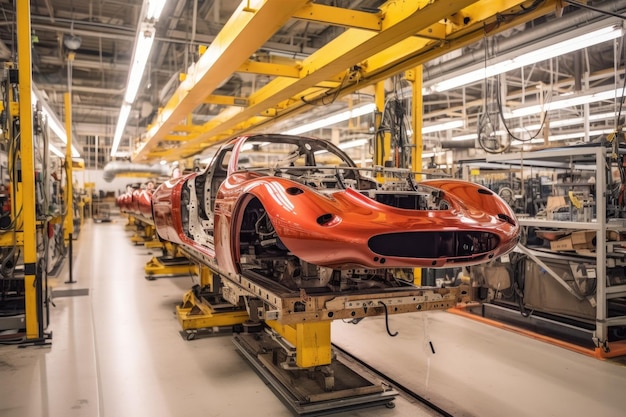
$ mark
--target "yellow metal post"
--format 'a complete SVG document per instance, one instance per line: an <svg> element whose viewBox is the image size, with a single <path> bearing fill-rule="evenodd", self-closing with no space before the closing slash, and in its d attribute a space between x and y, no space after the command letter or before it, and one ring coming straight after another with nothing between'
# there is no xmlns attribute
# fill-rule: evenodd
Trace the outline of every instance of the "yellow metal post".
<svg viewBox="0 0 626 417"><path fill-rule="evenodd" d="M67 212L64 223L64 236L65 240L70 240L74 231L73 222L73 183L72 160L72 127L71 104L71 93L64 93L65 115L65 127L67 139L65 165L67 181L66 189L67 195Z"/></svg>
<svg viewBox="0 0 626 417"><path fill-rule="evenodd" d="M211 291L214 291L216 287L215 282L215 277L210 268L206 266L200 266L199 269L200 286L203 288L207 288Z"/></svg>
<svg viewBox="0 0 626 417"><path fill-rule="evenodd" d="M296 363L298 367L305 368L330 364L332 359L331 338L331 321L324 321L304 323L299 323L292 325L284 325L274 321L266 321L266 324L276 331L286 340L296 347Z"/></svg>
<svg viewBox="0 0 626 417"><path fill-rule="evenodd" d="M422 171L422 164L423 142L422 134L423 122L423 97L422 93L423 67L419 65L413 69L406 72L405 77L412 85L412 106L411 113L413 136L412 170L418 172ZM414 268L414 285L422 285L422 268ZM416 174L416 181L422 179L420 174Z"/></svg>
<svg viewBox="0 0 626 417"><path fill-rule="evenodd" d="M405 77L412 85L412 103L413 103L411 111L412 121L412 128L414 133L413 138L414 145L412 159L412 167L413 171L422 171L422 164L423 142L422 136L423 120L423 98L422 94L423 76L423 70L421 65L419 65L413 69L406 72ZM421 175L417 174L416 180L421 180Z"/></svg>
<svg viewBox="0 0 626 417"><path fill-rule="evenodd" d="M35 185L34 164L33 113L31 95L31 36L30 13L30 1L18 1L16 7L17 13L19 88L20 136L21 175L14 179L18 184L17 188L22 194L22 215L24 238L24 250L23 254L24 266L26 339L40 339L44 336L40 318L41 300L38 300L38 289L42 284L36 280L36 266L37 262L36 241Z"/></svg>

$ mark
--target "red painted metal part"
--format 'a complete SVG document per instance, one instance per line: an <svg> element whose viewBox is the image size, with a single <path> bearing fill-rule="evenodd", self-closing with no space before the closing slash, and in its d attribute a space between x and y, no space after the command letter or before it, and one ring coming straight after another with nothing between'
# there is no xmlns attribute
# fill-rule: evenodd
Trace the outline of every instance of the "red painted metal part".
<svg viewBox="0 0 626 417"><path fill-rule="evenodd" d="M459 180L427 180L419 183L432 188L448 206L442 210L410 210L383 204L351 188L322 192L290 179L248 171L237 171L238 154L246 140L244 136L234 140L226 179L220 186L215 201L213 239L214 247L199 243L190 238L184 224L181 198L187 183L202 174L195 173L169 181L157 189L153 196L154 223L161 238L180 244L190 246L216 259L222 270L239 273L239 230L242 226L244 210L252 200L258 199L267 213L280 240L290 253L309 263L335 269L409 267L443 267L472 265L503 255L514 248L518 240L520 228L512 210L498 195L479 185ZM487 242L484 250L465 251L461 246L470 244L480 236Z"/></svg>

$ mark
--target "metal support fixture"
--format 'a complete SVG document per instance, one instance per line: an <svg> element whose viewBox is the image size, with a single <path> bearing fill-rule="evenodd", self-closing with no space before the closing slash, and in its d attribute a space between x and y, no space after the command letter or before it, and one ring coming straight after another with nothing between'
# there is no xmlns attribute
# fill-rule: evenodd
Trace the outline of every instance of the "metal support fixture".
<svg viewBox="0 0 626 417"><path fill-rule="evenodd" d="M279 397L298 415L317 415L383 405L390 409L394 407L393 401L398 392L353 361L347 361L340 352L334 352L332 359L327 365L316 366L305 368L298 367L294 362L296 347L270 330L257 333L242 333L234 335L233 342L240 352L261 375ZM324 324L320 324L320 328L314 329L308 323L296 325L291 331L304 337L325 333ZM330 347L330 340L321 342Z"/></svg>
<svg viewBox="0 0 626 417"><path fill-rule="evenodd" d="M128 222L124 225L125 230L130 230L135 231L137 230L137 226L135 221L135 217L131 215L128 215Z"/></svg>
<svg viewBox="0 0 626 417"><path fill-rule="evenodd" d="M517 250L518 250L526 255L539 265L550 275L563 287L572 295L579 300L581 301L585 298L580 295L565 281L553 270L531 251L527 248L521 244L517 244Z"/></svg>
<svg viewBox="0 0 626 417"><path fill-rule="evenodd" d="M295 365L301 368L306 368L325 365L330 365L332 356L331 353L331 321L323 321L307 323L297 323L293 325L287 325L281 324L275 321L266 321L267 325L278 333L283 338L295 347Z"/></svg>
<svg viewBox="0 0 626 417"><path fill-rule="evenodd" d="M136 245L140 244L144 244L155 240L155 229L153 225L147 224L142 223L140 227L137 227L135 234L131 237L131 241Z"/></svg>
<svg viewBox="0 0 626 417"><path fill-rule="evenodd" d="M165 245L164 246L164 242L162 242L157 239L155 239L148 241L144 242L144 247L148 249L164 249Z"/></svg>
<svg viewBox="0 0 626 417"><path fill-rule="evenodd" d="M272 279L247 271L243 274L234 274L221 271L214 258L189 247L180 248L178 252L202 265L199 274L201 283L185 295L182 305L177 308L177 316L187 338L192 340L201 329L213 334L238 321L234 328L237 332L233 337L234 344L267 381L278 395L299 415L352 409L378 405L393 407L393 399L398 393L386 384L353 363L346 363L338 352L333 352L331 344L331 321L338 319L359 319L381 315L447 309L469 300L469 288L417 288L409 283L389 291L363 294L318 293L308 294L304 290L294 291L277 283ZM247 311L241 307L244 299ZM292 383L298 377L298 384ZM391 308L383 309L382 304Z"/></svg>
<svg viewBox="0 0 626 417"><path fill-rule="evenodd" d="M182 276L197 275L198 271L198 266L191 262L187 258L183 257L162 256L160 257L153 257L147 262L144 268L146 280L154 280L158 278Z"/></svg>
<svg viewBox="0 0 626 417"><path fill-rule="evenodd" d="M176 307L176 315L187 340L195 339L197 334L201 333L210 334L214 334L231 330L233 326L240 325L248 321L249 317L246 310L234 308L231 304L219 299L215 294L209 293L198 292L191 290L184 295L182 304Z"/></svg>
<svg viewBox="0 0 626 417"><path fill-rule="evenodd" d="M221 290L220 278L212 273L208 267L201 265L198 269L201 284L189 291L184 295L182 304L176 307L176 315L187 340L194 339L199 332L203 332L207 334L215 334L230 329L234 326L243 324L249 320L249 315L245 308L234 306L223 299L220 294Z"/></svg>

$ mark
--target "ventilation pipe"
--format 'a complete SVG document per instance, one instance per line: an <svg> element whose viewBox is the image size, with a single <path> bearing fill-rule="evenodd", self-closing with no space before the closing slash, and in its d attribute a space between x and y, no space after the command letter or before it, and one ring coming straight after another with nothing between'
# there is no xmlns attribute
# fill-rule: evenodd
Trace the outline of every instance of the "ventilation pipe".
<svg viewBox="0 0 626 417"><path fill-rule="evenodd" d="M170 177L170 172L168 165L154 164L152 165L133 163L125 161L113 161L106 164L103 171L104 171L103 177L106 182L112 182L117 175L129 175L163 177L161 176Z"/></svg>

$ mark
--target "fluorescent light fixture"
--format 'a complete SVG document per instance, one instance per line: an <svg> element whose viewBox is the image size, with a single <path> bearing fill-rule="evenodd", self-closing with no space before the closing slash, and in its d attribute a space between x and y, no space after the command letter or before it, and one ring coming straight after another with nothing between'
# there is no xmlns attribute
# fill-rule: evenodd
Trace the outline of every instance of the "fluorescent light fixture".
<svg viewBox="0 0 626 417"><path fill-rule="evenodd" d="M548 139L550 142L557 141L569 140L574 139L581 139L585 137L585 131L581 131L579 132L567 133L554 135L550 135ZM511 142L511 145L516 146L527 144L539 144L544 143L544 139L542 138L536 138L529 141L519 141L515 140ZM603 129L599 130L594 130L589 132L589 136L594 136L605 135L615 131L614 129Z"/></svg>
<svg viewBox="0 0 626 417"><path fill-rule="evenodd" d="M125 103L134 103L144 72L147 61L150 54L154 38L154 30L148 30L140 31L135 44L135 50L133 56L132 64L129 77L127 83L126 93L124 99Z"/></svg>
<svg viewBox="0 0 626 417"><path fill-rule="evenodd" d="M584 123L584 117L577 117L575 118L565 119L553 121L549 121L549 127L552 128L579 125ZM617 112L609 112L589 116L588 118L589 122L609 119L616 117ZM521 127L514 128L510 130L515 133L520 132L535 131L540 129L542 127L541 124L534 124Z"/></svg>
<svg viewBox="0 0 626 417"><path fill-rule="evenodd" d="M362 139L357 139L349 141L342 143L339 144L338 147L343 150L352 148L362 146L368 143L368 139L364 138L360 138Z"/></svg>
<svg viewBox="0 0 626 417"><path fill-rule="evenodd" d="M350 110L344 111L305 125L285 131L284 134L296 135L337 124L347 120L371 113L376 109L376 105L373 102Z"/></svg>
<svg viewBox="0 0 626 417"><path fill-rule="evenodd" d="M52 144L49 144L48 147L49 150L57 156L61 158L64 158L65 156L63 152L62 152Z"/></svg>
<svg viewBox="0 0 626 417"><path fill-rule="evenodd" d="M122 104L111 150L111 156L116 155L121 139L130 111L130 105L135 101L152 47L154 42L155 30L153 23L158 20L165 4L166 0L144 0L143 10L146 10L146 16L140 19L137 30L129 75L127 82L123 106Z"/></svg>
<svg viewBox="0 0 626 417"><path fill-rule="evenodd" d="M471 134L469 134L452 137L451 140L454 141L474 140L478 139L478 135L475 133Z"/></svg>
<svg viewBox="0 0 626 417"><path fill-rule="evenodd" d="M453 120L434 125L428 126L422 128L422 134L427 134L440 131L449 130L456 128L460 128L464 126L464 120Z"/></svg>
<svg viewBox="0 0 626 417"><path fill-rule="evenodd" d="M526 116L534 114L539 114L545 111L557 110L580 105L601 101L614 99L622 97L622 88L618 88L605 91L601 91L590 94L576 96L570 97L572 94L565 94L560 96L560 98L553 99L549 102L542 105L538 104L515 109L504 116L507 119Z"/></svg>
<svg viewBox="0 0 626 417"><path fill-rule="evenodd" d="M148 9L146 14L146 18L152 20L150 19L158 20L162 12L164 6L167 0L147 0Z"/></svg>
<svg viewBox="0 0 626 417"><path fill-rule="evenodd" d="M119 146L131 109L131 105L127 103L124 103L121 108L119 117L115 132L112 146L111 151L111 156L115 156L117 153L117 149Z"/></svg>
<svg viewBox="0 0 626 417"><path fill-rule="evenodd" d="M425 89L424 94L432 92L441 92L460 87L490 77L552 58L604 42L618 38L623 35L623 30L621 25L614 25L591 32L526 53L514 58L510 59L468 72L458 76L447 79L433 85L429 88Z"/></svg>

